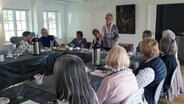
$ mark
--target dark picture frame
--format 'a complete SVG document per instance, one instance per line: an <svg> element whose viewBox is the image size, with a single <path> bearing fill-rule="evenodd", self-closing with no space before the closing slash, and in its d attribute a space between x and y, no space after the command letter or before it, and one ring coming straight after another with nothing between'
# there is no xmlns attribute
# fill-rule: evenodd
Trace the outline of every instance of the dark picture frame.
<svg viewBox="0 0 184 104"><path fill-rule="evenodd" d="M135 4L130 4L132 5L122 5L116 6L116 23L118 28L118 32L121 34L135 34L136 31L135 26L136 25L135 22L136 22L135 19Z"/></svg>

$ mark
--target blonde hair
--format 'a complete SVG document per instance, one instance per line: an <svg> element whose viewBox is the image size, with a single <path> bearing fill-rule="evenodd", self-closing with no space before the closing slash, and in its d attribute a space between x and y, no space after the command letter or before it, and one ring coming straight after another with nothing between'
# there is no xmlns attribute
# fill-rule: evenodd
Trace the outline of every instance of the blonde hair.
<svg viewBox="0 0 184 104"><path fill-rule="evenodd" d="M124 67L128 68L130 65L130 60L128 55L124 47L116 46L117 47L113 47L108 53L106 57L106 64L111 67L116 69L119 68L124 68Z"/></svg>
<svg viewBox="0 0 184 104"><path fill-rule="evenodd" d="M143 55L147 58L151 58L158 57L159 56L159 52L158 43L155 39L151 38L146 38L144 39L143 39L140 45L140 50Z"/></svg>
<svg viewBox="0 0 184 104"><path fill-rule="evenodd" d="M162 32L162 36L163 38L166 37L176 40L175 39L176 36L174 32L168 29L169 30L166 30Z"/></svg>

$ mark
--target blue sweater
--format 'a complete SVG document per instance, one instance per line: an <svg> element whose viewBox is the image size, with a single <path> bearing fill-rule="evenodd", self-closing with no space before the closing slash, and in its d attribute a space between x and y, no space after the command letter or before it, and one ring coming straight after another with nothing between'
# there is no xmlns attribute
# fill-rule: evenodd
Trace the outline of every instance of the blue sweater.
<svg viewBox="0 0 184 104"><path fill-rule="evenodd" d="M143 69L147 67L149 67L153 69L155 73L155 78L149 85L144 88L145 89L144 94L146 99L148 103L149 104L155 104L154 97L155 92L158 85L162 80L166 77L167 71L166 67L164 63L160 57L157 57L152 60L148 62L144 63L137 68L134 72L135 75L137 75L139 71L139 70Z"/></svg>

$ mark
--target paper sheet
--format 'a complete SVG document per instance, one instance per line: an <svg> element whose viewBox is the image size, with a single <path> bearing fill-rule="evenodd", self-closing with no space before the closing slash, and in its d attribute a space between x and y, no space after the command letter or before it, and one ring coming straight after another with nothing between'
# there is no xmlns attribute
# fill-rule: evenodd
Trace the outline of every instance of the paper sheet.
<svg viewBox="0 0 184 104"><path fill-rule="evenodd" d="M95 76L104 77L106 73L102 73L102 71L100 70L96 70L92 72L90 72L90 74Z"/></svg>
<svg viewBox="0 0 184 104"><path fill-rule="evenodd" d="M40 104L31 100L28 100L19 104Z"/></svg>

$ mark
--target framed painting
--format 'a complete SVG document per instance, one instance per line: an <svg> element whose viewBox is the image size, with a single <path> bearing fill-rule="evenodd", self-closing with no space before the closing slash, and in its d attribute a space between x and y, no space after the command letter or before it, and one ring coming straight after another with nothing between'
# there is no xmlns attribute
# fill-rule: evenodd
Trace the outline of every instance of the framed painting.
<svg viewBox="0 0 184 104"><path fill-rule="evenodd" d="M136 30L135 29L135 4L130 4L132 5L124 5L116 6L116 22L118 29L119 33L122 34L135 34Z"/></svg>

